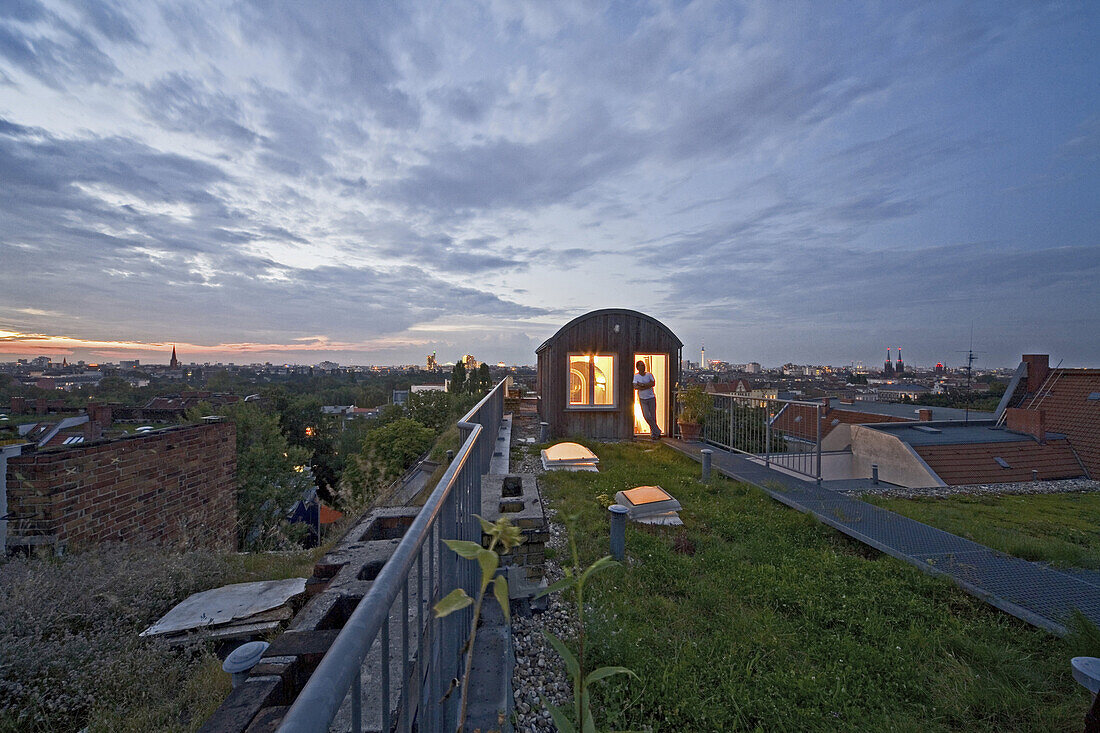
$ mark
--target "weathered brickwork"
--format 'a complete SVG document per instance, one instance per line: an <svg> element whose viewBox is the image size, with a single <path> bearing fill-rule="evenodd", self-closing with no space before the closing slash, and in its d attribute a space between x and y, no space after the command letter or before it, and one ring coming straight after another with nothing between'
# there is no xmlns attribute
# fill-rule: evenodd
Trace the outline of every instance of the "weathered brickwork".
<svg viewBox="0 0 1100 733"><path fill-rule="evenodd" d="M47 542L76 547L104 542L150 542L172 546L199 546L230 551L236 548L236 435L232 423L216 423L165 429L147 434L33 452L9 459L7 470L8 510L14 520L9 523L8 547Z"/></svg>

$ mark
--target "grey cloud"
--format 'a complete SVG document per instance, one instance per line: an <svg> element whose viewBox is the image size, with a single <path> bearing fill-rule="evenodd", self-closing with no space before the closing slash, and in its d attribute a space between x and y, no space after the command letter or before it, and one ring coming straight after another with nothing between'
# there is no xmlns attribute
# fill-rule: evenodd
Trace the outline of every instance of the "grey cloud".
<svg viewBox="0 0 1100 733"><path fill-rule="evenodd" d="M0 56L16 67L54 88L61 89L76 83L102 83L117 75L118 70L108 56L103 53L86 34L54 17L53 23L61 40L44 37L31 37L11 26L0 24Z"/></svg>
<svg viewBox="0 0 1100 733"><path fill-rule="evenodd" d="M412 129L419 123L420 113L418 102L400 88L401 79L392 57L393 31L407 24L402 7L383 4L340 4L302 5L290 3L251 2L239 7L243 24L283 48L286 57L292 60L297 81L303 90L322 89L331 98L348 100L389 128Z"/></svg>
<svg viewBox="0 0 1100 733"><path fill-rule="evenodd" d="M849 322L855 312L861 322L909 322L952 321L963 304L968 308L992 304L1003 312L1025 317L1039 292L1054 297L1044 300L1050 310L1070 313L1100 274L1100 251L1086 247L1060 247L1036 250L1008 248L998 242L975 243L866 253L848 248L805 247L773 248L767 261L745 264L738 257L716 258L708 264L683 268L668 278L670 305L692 303L687 309L703 318L729 319L734 312L739 319L759 318L775 323L808 323Z"/></svg>
<svg viewBox="0 0 1100 733"><path fill-rule="evenodd" d="M499 95L499 91L491 85L485 82L480 82L462 87L446 87L435 90L433 94L439 105L457 119L469 123L479 122L483 119Z"/></svg>
<svg viewBox="0 0 1100 733"><path fill-rule="evenodd" d="M521 317L542 312L476 289L446 283L428 272L437 255L451 272L470 272L513 264L490 251L492 241L450 242L446 251L424 248L422 266L409 265L383 270L367 266L288 267L249 253L246 247L265 238L302 244L304 237L234 211L206 191L213 184L227 179L215 166L117 138L60 139L7 121L0 125L0 175L6 182L0 213L6 225L0 235L0 256L7 272L20 272L19 278L5 278L4 303L31 303L48 291L57 310L74 315L52 330L110 339L124 332L142 340L174 336L198 342L226 340L283 342L324 333L336 340L368 339L457 312L488 316ZM113 206L75 186L79 183L109 185L147 203L196 202L190 217L180 219L129 206ZM180 312L189 314L186 325L180 325ZM139 303L141 318L134 318Z"/></svg>
<svg viewBox="0 0 1100 733"><path fill-rule="evenodd" d="M73 3L81 12L88 22L104 37L114 42L137 43L138 39L135 29L119 10L106 1L97 2L77 2Z"/></svg>
<svg viewBox="0 0 1100 733"><path fill-rule="evenodd" d="M229 141L239 144L249 145L257 140L257 135L241 123L242 114L239 104L226 94L208 91L203 82L190 75L174 72L163 77L147 87L137 88L138 95L148 116L167 129L196 133L222 141Z"/></svg>
<svg viewBox="0 0 1100 733"><path fill-rule="evenodd" d="M44 17L45 13L40 3L35 0L7 0L3 3L0 3L0 18L10 18L22 22L29 22L37 20Z"/></svg>
<svg viewBox="0 0 1100 733"><path fill-rule="evenodd" d="M577 114L567 127L536 143L520 143L504 139L458 148L449 148L432 152L427 163L410 168L406 177L389 186L386 195L412 206L424 206L444 212L466 209L503 208L532 208L562 202L600 181L631 166L645 155L638 136L616 130L605 110L597 105Z"/></svg>
<svg viewBox="0 0 1100 733"><path fill-rule="evenodd" d="M342 222L346 229L355 233L362 241L362 245L348 248L357 254L365 252L376 253L394 259L413 263L418 267L430 270L463 274L474 274L497 271L527 268L527 260L519 253L500 248L494 237L481 237L457 241L446 233L423 234L405 222L393 220L383 221L354 215Z"/></svg>
<svg viewBox="0 0 1100 733"><path fill-rule="evenodd" d="M326 174L333 168L325 157L336 149L330 138L326 136L327 121L324 116L308 109L286 95L269 89L258 91L257 100L264 109L264 134L261 144L263 151L259 156L261 161L274 171L293 177Z"/></svg>

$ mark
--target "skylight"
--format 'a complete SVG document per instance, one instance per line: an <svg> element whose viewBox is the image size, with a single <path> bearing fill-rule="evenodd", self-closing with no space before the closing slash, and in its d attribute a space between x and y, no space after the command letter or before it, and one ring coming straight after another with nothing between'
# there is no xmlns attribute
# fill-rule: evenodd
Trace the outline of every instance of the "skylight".
<svg viewBox="0 0 1100 733"><path fill-rule="evenodd" d="M1003 458L998 456L999 457L994 457L994 461L1001 467L1005 469L1011 469L1011 467Z"/></svg>
<svg viewBox="0 0 1100 733"><path fill-rule="evenodd" d="M1093 392L1088 395L1087 399L1093 401L1095 401L1100 400L1100 392Z"/></svg>

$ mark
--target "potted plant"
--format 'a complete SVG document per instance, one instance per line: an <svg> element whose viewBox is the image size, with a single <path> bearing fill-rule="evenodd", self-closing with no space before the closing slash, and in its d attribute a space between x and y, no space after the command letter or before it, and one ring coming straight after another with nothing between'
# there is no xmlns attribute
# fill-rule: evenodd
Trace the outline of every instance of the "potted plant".
<svg viewBox="0 0 1100 733"><path fill-rule="evenodd" d="M679 405L680 409L677 421L680 431L681 440L689 441L696 441L700 438L702 427L711 408L711 397L698 385L692 385L679 392Z"/></svg>

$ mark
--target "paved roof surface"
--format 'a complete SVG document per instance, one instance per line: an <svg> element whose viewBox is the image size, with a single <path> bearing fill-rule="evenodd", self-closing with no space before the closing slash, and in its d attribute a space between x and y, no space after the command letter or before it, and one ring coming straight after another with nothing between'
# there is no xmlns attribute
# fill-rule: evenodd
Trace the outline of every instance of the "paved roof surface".
<svg viewBox="0 0 1100 733"><path fill-rule="evenodd" d="M950 445L1027 442L1036 442L1034 438L1026 434L1010 431L1002 427L995 427L991 421L986 420L980 423L967 425L936 422L901 423L885 425L876 425L874 429L886 432L913 446L934 445ZM1052 439L1064 438L1064 435L1048 433L1048 437ZM930 432L926 429L936 430L940 432Z"/></svg>
<svg viewBox="0 0 1100 733"><path fill-rule="evenodd" d="M840 403L833 399L832 405L835 409L893 416L902 418L917 419L919 410L924 409L932 410L932 420L962 420L966 418L968 412L962 409L911 404L868 401L857 401L853 404ZM993 413L969 410L969 419L989 419L993 418Z"/></svg>

